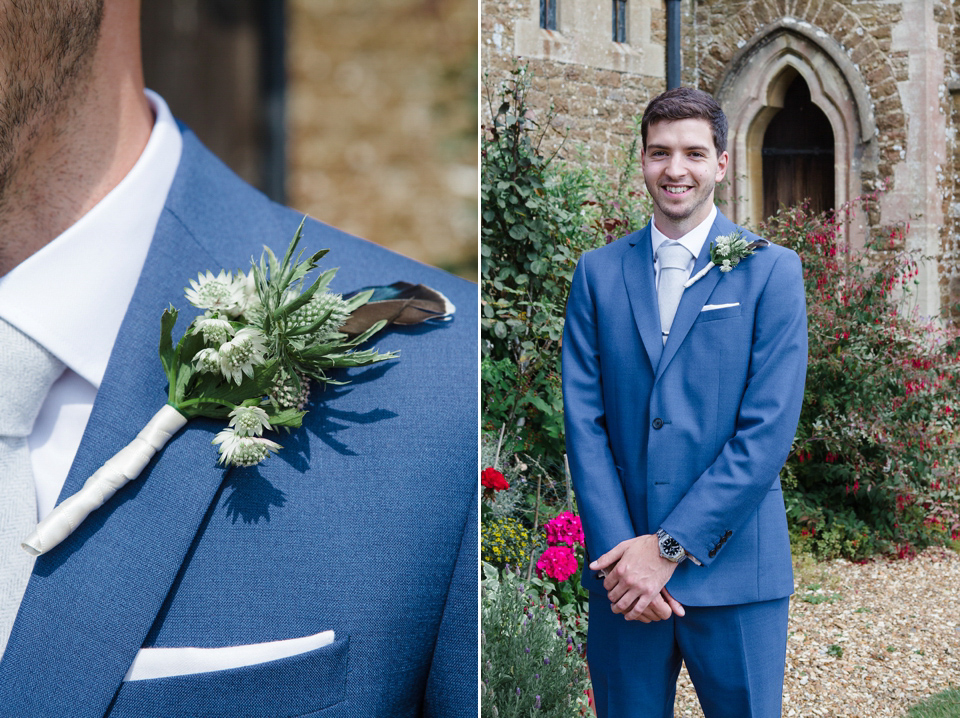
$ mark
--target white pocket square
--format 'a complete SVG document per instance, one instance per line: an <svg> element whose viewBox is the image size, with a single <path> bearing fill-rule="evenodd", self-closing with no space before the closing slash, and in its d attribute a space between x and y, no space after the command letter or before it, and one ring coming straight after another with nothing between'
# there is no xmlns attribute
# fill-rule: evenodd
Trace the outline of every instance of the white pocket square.
<svg viewBox="0 0 960 718"><path fill-rule="evenodd" d="M716 310L733 307L739 306L740 304L738 301L733 303L717 304L712 304L704 305L701 311L704 312Z"/></svg>
<svg viewBox="0 0 960 718"><path fill-rule="evenodd" d="M332 643L335 638L334 631L328 630L314 635L270 642L215 648L180 647L172 648L143 648L139 650L125 677L124 682L196 674L254 665L302 654Z"/></svg>

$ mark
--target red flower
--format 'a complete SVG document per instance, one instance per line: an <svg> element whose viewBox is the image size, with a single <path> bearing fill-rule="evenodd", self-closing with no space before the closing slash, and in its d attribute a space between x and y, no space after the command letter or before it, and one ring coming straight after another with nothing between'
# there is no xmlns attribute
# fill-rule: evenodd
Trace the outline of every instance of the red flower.
<svg viewBox="0 0 960 718"><path fill-rule="evenodd" d="M570 546L584 545L584 535L580 518L570 512L563 512L553 519L546 523L545 528L548 545L555 545L566 544Z"/></svg>
<svg viewBox="0 0 960 718"><path fill-rule="evenodd" d="M481 482L484 487L493 491L499 491L509 489L509 484L502 473L493 467L486 467L481 473Z"/></svg>
<svg viewBox="0 0 960 718"><path fill-rule="evenodd" d="M537 563L537 571L540 576L544 574L559 581L565 581L577 571L578 562L572 548L565 546L552 546L547 548L540 558Z"/></svg>

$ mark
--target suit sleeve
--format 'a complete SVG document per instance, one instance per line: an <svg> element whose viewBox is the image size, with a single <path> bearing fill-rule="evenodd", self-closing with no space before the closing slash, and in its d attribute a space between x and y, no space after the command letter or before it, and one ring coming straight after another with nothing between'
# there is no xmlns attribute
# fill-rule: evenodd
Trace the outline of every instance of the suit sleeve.
<svg viewBox="0 0 960 718"><path fill-rule="evenodd" d="M584 255L576 267L567 304L562 350L562 377L564 404L566 446L574 488L591 558L597 558L621 542L635 537L636 533L628 510L626 498L610 446L604 407L597 318L598 312L587 276L588 255Z"/></svg>
<svg viewBox="0 0 960 718"><path fill-rule="evenodd" d="M477 492L474 492L473 502L469 507L457 559L448 591L436 644L427 681L423 718L476 718L479 695L478 656L478 624L479 620L478 579L479 552L478 547Z"/></svg>
<svg viewBox="0 0 960 718"><path fill-rule="evenodd" d="M797 254L790 252L782 254L773 267L759 298L755 316L750 363L734 434L725 444L719 456L695 482L661 525L663 529L706 566L712 562L733 533L758 506L772 486L787 457L795 434L803 399L807 359L806 308L801 264Z"/></svg>

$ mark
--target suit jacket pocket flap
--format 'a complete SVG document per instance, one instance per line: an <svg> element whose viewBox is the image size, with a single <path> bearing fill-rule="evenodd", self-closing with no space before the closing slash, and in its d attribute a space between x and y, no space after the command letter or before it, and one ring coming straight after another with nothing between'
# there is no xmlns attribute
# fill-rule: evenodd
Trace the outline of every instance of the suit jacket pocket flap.
<svg viewBox="0 0 960 718"><path fill-rule="evenodd" d="M741 315L741 305L738 303L728 305L705 305L696 319L696 323L719 320L739 316Z"/></svg>
<svg viewBox="0 0 960 718"><path fill-rule="evenodd" d="M303 654L246 667L164 678L123 682L109 714L113 718L165 718L181 716L195 718L218 718L225 716L271 718L308 715L343 701L348 665L349 637Z"/></svg>

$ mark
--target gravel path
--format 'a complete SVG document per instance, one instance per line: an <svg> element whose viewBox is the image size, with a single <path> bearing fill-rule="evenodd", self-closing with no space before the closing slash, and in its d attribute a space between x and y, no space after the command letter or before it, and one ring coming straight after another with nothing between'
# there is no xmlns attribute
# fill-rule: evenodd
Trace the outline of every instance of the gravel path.
<svg viewBox="0 0 960 718"><path fill-rule="evenodd" d="M791 599L783 710L784 717L869 718L906 715L907 710L925 697L960 685L960 556L952 551L930 548L911 561L878 561L860 565L841 560L818 564L811 561L796 565L796 595ZM678 687L676 711L677 717L703 717L695 693L684 669Z"/></svg>

